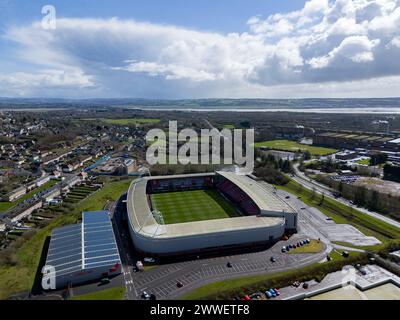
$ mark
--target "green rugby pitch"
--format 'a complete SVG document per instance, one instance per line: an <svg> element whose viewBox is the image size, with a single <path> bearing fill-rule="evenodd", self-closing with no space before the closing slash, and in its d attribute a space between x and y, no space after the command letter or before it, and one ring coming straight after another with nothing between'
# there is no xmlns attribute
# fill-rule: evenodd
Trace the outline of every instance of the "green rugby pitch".
<svg viewBox="0 0 400 320"><path fill-rule="evenodd" d="M154 208L162 213L165 224L169 224L189 222L205 220L221 219L240 216L235 207L224 198L215 190L202 190L162 193L151 195L151 200Z"/></svg>

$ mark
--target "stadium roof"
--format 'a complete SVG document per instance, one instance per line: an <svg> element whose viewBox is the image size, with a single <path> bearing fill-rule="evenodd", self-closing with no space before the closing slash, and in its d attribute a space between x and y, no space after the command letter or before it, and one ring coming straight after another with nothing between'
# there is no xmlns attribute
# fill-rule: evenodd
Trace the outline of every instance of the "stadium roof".
<svg viewBox="0 0 400 320"><path fill-rule="evenodd" d="M63 227L54 230L52 234L46 261L46 265L55 267L56 275L59 276L75 272L85 269L89 269L104 266L114 265L121 262L111 222L108 211L95 211L91 212L82 212L82 223Z"/></svg>
<svg viewBox="0 0 400 320"><path fill-rule="evenodd" d="M281 217L263 216L246 216L234 218L214 219L210 224L209 220L174 224L160 225L153 216L147 198L146 189L148 180L158 179L160 177L146 177L137 180L132 183L129 189L127 202L129 219L136 232L149 237L164 238L177 237L181 237L199 234L218 232L223 232L254 228L254 229L280 225L285 223L285 219ZM246 176L240 176L232 172L219 172L217 173L225 176L234 183L233 179L240 179L236 181L246 193L250 192L249 196L255 199L256 204L262 206L261 209L266 211L287 212L294 212L291 208L273 194L273 187L261 187L257 182ZM172 176L163 176L162 179L184 178L211 175L207 174L184 175ZM243 186L247 183L251 183L251 186Z"/></svg>
<svg viewBox="0 0 400 320"><path fill-rule="evenodd" d="M267 184L263 185L245 175L239 175L232 172L217 172L235 184L248 195L249 195L256 204L260 209L261 211L274 212L293 212L295 211L282 200L274 194L274 190L272 186Z"/></svg>

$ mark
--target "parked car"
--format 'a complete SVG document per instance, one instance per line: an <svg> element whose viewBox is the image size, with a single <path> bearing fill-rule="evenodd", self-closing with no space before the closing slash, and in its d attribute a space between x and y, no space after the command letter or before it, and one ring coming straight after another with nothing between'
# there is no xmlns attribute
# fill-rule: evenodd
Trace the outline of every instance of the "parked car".
<svg viewBox="0 0 400 320"><path fill-rule="evenodd" d="M269 291L271 293L272 297L276 297L277 296L275 291L271 288L267 291Z"/></svg>
<svg viewBox="0 0 400 320"><path fill-rule="evenodd" d="M286 253L286 248L284 246L281 250L282 253Z"/></svg>
<svg viewBox="0 0 400 320"><path fill-rule="evenodd" d="M248 296L250 295L245 295L243 298L245 298L243 299L247 301L252 299Z"/></svg>
<svg viewBox="0 0 400 320"><path fill-rule="evenodd" d="M110 279L108 278L102 278L100 282L102 285L109 284L110 283Z"/></svg>
<svg viewBox="0 0 400 320"><path fill-rule="evenodd" d="M177 282L177 286L178 288L182 288L183 286L184 285L180 282Z"/></svg>
<svg viewBox="0 0 400 320"><path fill-rule="evenodd" d="M156 259L147 257L143 259L144 262L149 263L155 263L155 260Z"/></svg>
<svg viewBox="0 0 400 320"><path fill-rule="evenodd" d="M274 288L274 290L277 296L280 296L280 291L278 289Z"/></svg>
<svg viewBox="0 0 400 320"><path fill-rule="evenodd" d="M232 268L232 264L229 262L228 261L227 266L228 268Z"/></svg>
<svg viewBox="0 0 400 320"><path fill-rule="evenodd" d="M275 261L276 263L276 258L272 257L271 256L270 261L274 263Z"/></svg>
<svg viewBox="0 0 400 320"><path fill-rule="evenodd" d="M265 290L265 295L267 299L268 299L272 298L272 294L267 290L266 292Z"/></svg>
<svg viewBox="0 0 400 320"><path fill-rule="evenodd" d="M150 294L145 291L143 291L141 295L142 298L146 300L150 300L151 297Z"/></svg>

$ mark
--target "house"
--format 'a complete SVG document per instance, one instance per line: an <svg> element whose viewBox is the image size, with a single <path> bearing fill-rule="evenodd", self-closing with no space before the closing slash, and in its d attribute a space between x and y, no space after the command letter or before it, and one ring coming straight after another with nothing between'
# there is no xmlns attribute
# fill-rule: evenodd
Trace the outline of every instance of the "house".
<svg viewBox="0 0 400 320"><path fill-rule="evenodd" d="M10 192L4 196L2 198L3 201L14 201L19 198L26 194L27 190L25 186L22 186Z"/></svg>

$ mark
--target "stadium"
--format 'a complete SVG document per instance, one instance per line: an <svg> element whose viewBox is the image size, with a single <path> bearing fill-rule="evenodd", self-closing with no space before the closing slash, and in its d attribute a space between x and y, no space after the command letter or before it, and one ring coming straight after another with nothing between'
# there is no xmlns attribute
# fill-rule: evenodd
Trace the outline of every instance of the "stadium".
<svg viewBox="0 0 400 320"><path fill-rule="evenodd" d="M137 250L143 253L155 256L165 256L216 250L273 243L278 240L287 232L294 232L297 228L297 213L276 195L272 186L260 183L245 175L239 175L232 172L216 172L211 173L140 178L132 183L129 189L127 197L127 215L129 228L132 240Z"/></svg>

